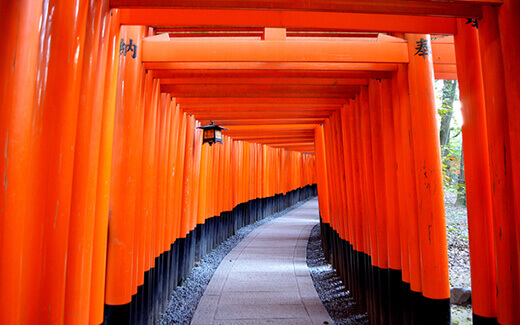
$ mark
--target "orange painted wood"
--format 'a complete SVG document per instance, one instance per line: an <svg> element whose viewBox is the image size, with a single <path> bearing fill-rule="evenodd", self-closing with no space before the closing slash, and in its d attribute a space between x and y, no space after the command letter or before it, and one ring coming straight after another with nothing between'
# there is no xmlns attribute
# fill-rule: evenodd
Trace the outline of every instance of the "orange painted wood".
<svg viewBox="0 0 520 325"><path fill-rule="evenodd" d="M252 127L255 125L277 125L286 124L290 125L299 124L307 124L310 126L314 127L318 124L322 124L325 118L309 118L287 119L282 120L273 118L271 119L251 119L229 120L221 120L217 119L211 120L200 120L201 124L210 124L212 120L217 124L221 126L228 127L238 125L247 125Z"/></svg>
<svg viewBox="0 0 520 325"><path fill-rule="evenodd" d="M382 115L383 107L381 89L381 81L375 80L371 80L369 84L369 112L371 139L372 155L373 159L374 193L373 193L375 204L374 210L376 219L377 230L378 260L378 266L383 269L388 269L388 234L387 223L388 213L387 209L386 182L386 176L385 165L387 157L384 155L385 151L384 140Z"/></svg>
<svg viewBox="0 0 520 325"><path fill-rule="evenodd" d="M157 64L157 69L154 74L159 78L257 78L261 77L266 78L343 78L356 79L379 78L391 78L391 73L387 71L357 70L345 70L341 71L333 70L324 70L316 69L310 70L280 69L263 69L259 66L247 69L229 69L224 65L220 64L221 69L206 70L191 64L191 69L182 69L183 65L175 65L167 64L173 69L165 69L159 64ZM393 67L384 65L387 69ZM271 64L263 63L269 67ZM381 67L379 64L377 67Z"/></svg>
<svg viewBox="0 0 520 325"><path fill-rule="evenodd" d="M384 155L385 184L386 198L387 233L388 243L388 268L396 270L401 270L401 257L400 228L399 217L400 213L399 198L398 179L396 171L397 160L396 159L396 145L394 121L394 115L393 96L397 97L396 91L392 87L392 80L381 80L381 87L382 119L382 143Z"/></svg>
<svg viewBox="0 0 520 325"><path fill-rule="evenodd" d="M102 323L104 314L105 277L106 271L107 240L109 204L111 167L112 161L112 150L116 99L118 66L119 61L118 50L120 25L119 22L119 14L117 10L111 11L107 57L106 76L104 84L103 105L103 113L101 131L98 176L96 194L96 200L94 234L92 260L92 270L89 321L91 323Z"/></svg>
<svg viewBox="0 0 520 325"><path fill-rule="evenodd" d="M224 189L224 193L232 193L232 183L231 181L233 177L231 165L231 158L232 160L231 151L231 138L225 137L224 139L226 163L225 170ZM231 211L234 207L232 200L232 195L225 195L226 200L225 211Z"/></svg>
<svg viewBox="0 0 520 325"><path fill-rule="evenodd" d="M338 158L338 167L341 172L340 176L341 176L340 182L342 191L342 216L343 234L344 238L350 242L350 236L349 238L350 229L348 226L348 219L351 213L350 211L350 207L348 204L348 193L351 189L347 187L346 178L346 172L344 155L342 153L346 151L344 142L343 141L343 127L340 114L340 111L335 112L333 117L335 122L335 138L337 151L336 154Z"/></svg>
<svg viewBox="0 0 520 325"><path fill-rule="evenodd" d="M324 149L326 168L325 170L327 174L328 185L329 203L329 211L330 225L334 228L338 227L337 214L338 216L337 207L337 198L338 192L336 189L336 184L335 179L331 173L335 170L334 168L335 160L333 156L333 150L331 150L330 137L330 129L328 124L330 121L328 118L323 125Z"/></svg>
<svg viewBox="0 0 520 325"><path fill-rule="evenodd" d="M443 17L420 17L404 15L369 14L346 12L337 12L262 10L255 9L249 10L197 9L142 9L121 9L122 19L122 24L137 25L179 26L192 27L208 26L213 29L219 26L228 26L233 30L237 30L241 27L251 27L262 28L266 26L279 27L327 30L357 31L364 32L379 32L383 31L394 32L405 32L451 34L457 33L454 19Z"/></svg>
<svg viewBox="0 0 520 325"><path fill-rule="evenodd" d="M332 94L343 93L347 94L359 91L359 86L353 85L311 85L289 84L265 84L261 85L249 84L233 84L229 85L223 84L205 84L201 85L193 84L183 84L179 85L175 84L163 85L161 83L161 90L168 93L177 94L184 97L219 97L212 94L223 92L226 93L239 93L243 92L260 93L275 93L280 92L291 93L301 93L305 92L312 93L328 93ZM194 94L206 94L202 96L194 96ZM239 96L230 96L233 97L241 97Z"/></svg>
<svg viewBox="0 0 520 325"><path fill-rule="evenodd" d="M409 69L409 79L412 127L414 139L420 139L420 143L415 141L414 149L417 189L420 209L418 209L419 233L421 256L423 295L428 298L437 299L445 299L450 297L450 289L448 273L448 264L446 230L440 149L434 96L433 81L433 64L431 55L415 56L417 41L424 40L429 43L430 39L429 35L407 34L410 58Z"/></svg>
<svg viewBox="0 0 520 325"><path fill-rule="evenodd" d="M191 116L187 116L186 131L186 142L184 162L184 175L181 206L181 236L184 237L188 234L189 230L192 207L191 197L193 188L193 151L195 119Z"/></svg>
<svg viewBox="0 0 520 325"><path fill-rule="evenodd" d="M166 217L167 224L169 225L169 232L166 232L165 249L167 251L171 249L171 245L175 242L177 229L176 228L177 216L175 213L175 194L177 191L176 186L175 171L177 166L178 142L180 125L181 123L180 109L177 108L175 98L171 98L169 108L172 115L172 122L169 137L168 167L166 171L167 176Z"/></svg>
<svg viewBox="0 0 520 325"><path fill-rule="evenodd" d="M366 208L366 184L364 178L366 166L364 163L363 142L361 141L354 141L354 147L356 151L355 157L359 157L355 162L359 173L356 177L358 181L357 184L358 192L360 196L359 206L358 210L359 214L355 216L354 223L356 234L358 249L358 251L368 254L370 253L370 245L368 240L369 236L368 227L368 216ZM354 121L352 128L355 133L353 139L361 139L362 135L361 120L361 96L353 101L353 111Z"/></svg>
<svg viewBox="0 0 520 325"><path fill-rule="evenodd" d="M372 154L373 139L372 138L371 128L374 127L371 123L370 118L370 100L371 95L367 88L363 88L360 95L361 133L363 138L362 141L362 146L363 162L365 166L364 172L365 192L365 210L368 240L367 242L369 249L367 253L372 257L371 261L373 266L379 267L379 259L378 230L375 195L376 195L374 184L374 158Z"/></svg>
<svg viewBox="0 0 520 325"><path fill-rule="evenodd" d="M176 168L174 172L175 176L175 182L176 194L174 198L175 199L174 210L175 211L174 216L176 215L177 224L176 231L178 231L173 238L176 239L180 238L184 238L185 234L184 231L182 218L183 210L183 202L184 190L183 192L184 182L185 160L186 150L187 126L188 122L186 113L183 113L181 109L177 108L181 117L181 122L179 132L177 150Z"/></svg>
<svg viewBox="0 0 520 325"><path fill-rule="evenodd" d="M515 62L520 50L518 43L512 40L519 39L519 30L515 27L520 7L519 1L504 0L498 12L498 16L503 59L505 84L505 90L507 98L508 125L510 136L511 164L512 162L515 210L517 245L517 251L520 251L520 219L520 176L517 172L520 167L520 116L517 108L520 106L520 96L517 91L520 86L519 67Z"/></svg>
<svg viewBox="0 0 520 325"><path fill-rule="evenodd" d="M263 150L261 145L259 144L255 144L257 148L256 156L257 162L257 179L258 179L257 183L256 192L256 197L261 199L262 195L262 179L263 173L262 175L263 154Z"/></svg>
<svg viewBox="0 0 520 325"><path fill-rule="evenodd" d="M213 121L218 119L229 120L256 119L270 119L275 118L277 113L279 119L311 118L321 119L329 117L332 111L313 111L309 110L305 111L286 110L286 111L265 110L263 111L255 110L253 111L236 112L230 111L212 112L206 113L194 114L199 120L211 120ZM300 128L309 128L309 125L297 126ZM235 129L239 126L230 126L230 129ZM276 129L276 125L271 125L271 129ZM258 126L251 126L251 128L258 129Z"/></svg>
<svg viewBox="0 0 520 325"><path fill-rule="evenodd" d="M215 0L202 0L186 2L180 1L155 0L144 3L142 0L111 0L111 7L162 8L234 9L253 9L311 11L347 12L360 13L370 13L401 14L431 16L478 17L481 12L480 7L470 3L495 4L500 4L500 1L491 1L487 0L483 1L472 0L471 2L465 1L453 1L449 3L441 3L429 0L417 1L392 0L388 1L380 0L373 1L369 3L359 0L351 0L338 3L331 0L321 0L308 4L293 0L289 0L274 2L256 0L238 1L228 1L224 2Z"/></svg>
<svg viewBox="0 0 520 325"><path fill-rule="evenodd" d="M146 75L145 86L144 111L142 160L141 168L140 209L140 218L144 220L143 232L145 232L145 237L143 241L144 257L144 271L148 271L152 266L152 261L155 257L152 251L152 241L155 236L152 235L154 213L155 193L156 185L155 168L156 156L155 147L156 145L157 111L158 89L159 85L157 79L153 79L151 73ZM152 82L151 86L148 84Z"/></svg>
<svg viewBox="0 0 520 325"><path fill-rule="evenodd" d="M186 112L191 112L195 113L201 111L211 110L230 109L241 111L242 110L253 110L257 109L266 110L312 110L316 111L323 110L339 110L343 104L341 103L335 105L323 104L269 104L253 103L249 104L245 103L223 104L209 103L207 104L183 104L183 107Z"/></svg>
<svg viewBox="0 0 520 325"><path fill-rule="evenodd" d="M132 279L134 236L134 226L137 190L136 186L137 166L136 147L138 140L139 112L138 97L140 86L141 66L139 52L134 60L130 55L120 59L121 76L120 85L124 79L125 89L120 91L116 111L116 117L114 129L114 140L113 151L115 155L112 165L112 178L109 237L107 260L107 274L105 303L113 305L130 303L132 293ZM122 32L123 39L132 38L138 45L144 34L144 27L126 27Z"/></svg>
<svg viewBox="0 0 520 325"><path fill-rule="evenodd" d="M145 64L145 69L170 70L204 70L206 74L208 70L216 70L220 73L225 71L248 70L256 71L268 75L276 76L280 70L285 70L308 73L310 71L314 76L317 73L324 73L319 71L328 70L326 74L329 76L339 72L352 72L357 76L367 76L360 72L391 72L397 69L396 63L366 63L361 61L357 63L347 62L342 62L338 63L334 62L234 62L228 61L226 62L149 62Z"/></svg>
<svg viewBox="0 0 520 325"><path fill-rule="evenodd" d="M144 132L144 119L146 77L146 73L141 70L141 89L139 95L140 95L139 122L138 133L137 154L137 164L136 168L137 172L136 181L136 186L137 190L135 223L134 227L137 229L142 229L144 221L140 214L141 207L140 192L142 181L142 161L143 143L142 141ZM133 294L137 293L137 286L141 285L144 281L144 276L138 276L143 273L139 271L144 268L144 252L140 243L144 242L144 233L140 231L134 231L134 247L133 270L132 268L133 277L132 284Z"/></svg>
<svg viewBox="0 0 520 325"><path fill-rule="evenodd" d="M516 213L514 203L514 189L511 141L509 129L508 105L513 104L509 102L506 92L507 83L505 77L504 64L497 8L485 8L479 29L479 40L482 45L480 49L482 64L482 70L486 111L486 119L488 139L488 150L490 159L491 183L491 197L493 205L496 271L497 287L497 318L499 323L512 324L520 317L520 311L518 307L520 303L519 272L519 257L518 244L519 240L516 230Z"/></svg>
<svg viewBox="0 0 520 325"><path fill-rule="evenodd" d="M356 200L356 188L354 182L354 171L353 162L354 156L351 132L352 128L351 124L352 110L352 104L350 103L344 106L340 113L342 129L342 140L345 148L343 151L346 177L348 212L348 217L347 221L349 242L353 247L357 248L356 239L356 232L354 219L359 212Z"/></svg>
<svg viewBox="0 0 520 325"><path fill-rule="evenodd" d="M433 63L436 65L456 65L455 50L453 42L447 43L438 43L432 42L431 47Z"/></svg>
<svg viewBox="0 0 520 325"><path fill-rule="evenodd" d="M171 246L171 236L173 224L173 219L170 215L169 207L168 203L171 197L169 193L173 194L172 183L170 179L170 150L175 149L171 143L170 145L172 131L175 121L173 120L175 113L175 108L176 104L170 96L166 96L164 105L166 110L166 125L164 133L164 139L162 164L163 192L164 198L162 204L164 219L164 228L161 234L162 252L166 252L170 250Z"/></svg>
<svg viewBox="0 0 520 325"><path fill-rule="evenodd" d="M105 84L105 79L108 43L109 14L108 1L100 1L94 4L89 4L86 23L88 27L85 37L80 95L79 100L73 173L72 194L70 212L72 217L69 224L69 236L67 256L67 276L65 292L65 309L64 324L82 324L88 322L91 287L92 263L96 200L101 132L103 113L103 95Z"/></svg>
<svg viewBox="0 0 520 325"><path fill-rule="evenodd" d="M228 130L222 131L228 133L232 133L235 131L246 131L255 133L259 131L264 131L289 130L299 131L300 130L307 130L312 131L315 127L314 125L288 124L283 125L253 125L255 126L240 125L230 126Z"/></svg>
<svg viewBox="0 0 520 325"><path fill-rule="evenodd" d="M156 225L154 235L154 254L156 258L163 253L164 244L165 225L166 187L165 170L164 166L167 161L167 154L165 153L168 116L168 108L170 100L167 94L161 93L158 99L157 106L157 126L156 131L155 154L156 158L155 165L156 188L155 207L156 212L154 216L156 220Z"/></svg>
<svg viewBox="0 0 520 325"><path fill-rule="evenodd" d="M416 140L412 131L412 123L411 116L408 71L407 67L401 66L397 73L398 90L400 103L399 110L400 114L399 118L400 122L402 149L404 180L404 185L406 202L405 223L407 226L408 235L405 243L409 250L410 283L412 292L422 293L422 271L419 236L418 221L418 209L417 186L415 181L416 175L414 148L414 142L420 140Z"/></svg>
<svg viewBox="0 0 520 325"><path fill-rule="evenodd" d="M193 209L190 227L190 230L193 230L196 226L199 219L199 212L198 205L200 200L202 199L200 195L200 184L202 183L201 178L202 149L202 130L196 128L194 131L194 169L193 194ZM196 120L196 127L199 127L201 124Z"/></svg>
<svg viewBox="0 0 520 325"><path fill-rule="evenodd" d="M398 218L400 241L401 268L402 274L402 281L410 285L410 260L408 238L408 229L407 190L405 180L405 174L410 172L405 170L405 160L403 146L403 142L402 123L401 119L402 113L402 107L405 107L405 100L401 95L401 90L396 73L392 81L393 94L392 98L395 148L397 180L396 185L398 189ZM403 101L404 105L401 105L401 101ZM405 74L407 73L401 73L401 75Z"/></svg>
<svg viewBox="0 0 520 325"><path fill-rule="evenodd" d="M464 120L462 128L464 143L464 156L466 189L468 216L468 229L470 244L470 253L472 285L472 305L474 314L485 317L495 318L497 309L496 303L495 252L493 233L493 218L491 194L490 167L488 148L488 137L486 125L486 115L478 32L475 28L465 24L465 20L457 19L458 32L455 36L455 44L458 61L464 63L457 66L458 71L461 108Z"/></svg>
<svg viewBox="0 0 520 325"><path fill-rule="evenodd" d="M209 157L208 168L207 175L208 173L207 182L207 195L208 199L206 205L206 209L208 218L212 217L215 215L214 210L214 206L213 202L214 202L212 194L214 193L213 181L214 177L213 178L214 173L213 166L215 161L215 150L212 150L212 148L207 148ZM209 144L205 144L204 147L209 147Z"/></svg>
<svg viewBox="0 0 520 325"><path fill-rule="evenodd" d="M354 42L298 41L285 42L281 41L266 41L242 40L238 42L233 40L219 40L189 41L177 40L173 42L168 41L156 42L143 42L143 62L150 62L288 62L352 62L375 63L402 63L409 62L405 43ZM438 47L444 47L449 45L439 44Z"/></svg>
<svg viewBox="0 0 520 325"><path fill-rule="evenodd" d="M201 107L220 107L217 105L223 105L222 107L236 108L236 106L240 106L252 104L260 104L260 107L269 107L264 105L274 105L277 107L281 107L288 105L297 105L301 104L310 105L321 105L325 106L332 105L340 105L346 103L348 99L336 99L316 97L310 98L289 98L277 97L268 98L258 97L254 98L240 97L241 98L233 97L210 97L202 98L176 97L177 103L187 107L196 107L193 105L202 105ZM160 72L158 71L154 71L154 76ZM283 106L277 106L282 104Z"/></svg>
<svg viewBox="0 0 520 325"><path fill-rule="evenodd" d="M186 85L267 85L345 85L368 85L368 80L364 78L337 78L295 77L268 77L264 78L256 77L246 77L240 78L224 77L220 78L216 77L210 77L206 78L161 78L161 84Z"/></svg>
<svg viewBox="0 0 520 325"><path fill-rule="evenodd" d="M218 213L220 216L220 213L225 211L224 208L224 201L223 197L227 194L224 191L224 184L225 162L225 152L223 146L218 146L219 154L219 159L218 180L217 184L218 186L216 190L217 195L215 196L217 200Z"/></svg>
<svg viewBox="0 0 520 325"><path fill-rule="evenodd" d="M291 145L299 145L303 143L308 143L306 144L313 145L314 143L314 137L311 135L307 136L309 137L303 138L302 137L296 138L290 138L282 139L275 137L276 138L262 139L255 139L249 140L250 142L266 144L273 146L273 147Z"/></svg>
<svg viewBox="0 0 520 325"><path fill-rule="evenodd" d="M209 152L208 154L210 148L209 144L205 144L201 146L201 160L199 190L198 210L197 217L197 224L204 224L205 220L210 217L207 213L207 208L206 204L207 198L208 169L209 163Z"/></svg>
<svg viewBox="0 0 520 325"><path fill-rule="evenodd" d="M20 275L27 280L17 289L24 293L30 293L32 297L26 296L21 299L27 303L23 317L27 317L27 323L42 322L49 322L55 319L62 321L64 316L67 255L69 235L70 207L72 183L79 94L83 60L83 45L85 38L87 7L87 1L75 1L59 7L51 13L44 11L43 16L33 17L32 24L40 25L40 37L50 41L40 44L37 64L38 82L36 91L39 95L34 117L25 117L31 122L32 136L31 141L35 149L29 176L24 171L20 174L35 181L34 193L36 198L31 204L33 216L40 216L32 220L32 230L38 232L37 241L29 244L24 250L32 254L24 257L25 265L29 267ZM41 266L29 265L33 257L40 258L41 253ZM36 313L32 308L36 301L41 302ZM0 295L16 301L16 296ZM32 54L29 50L23 50L18 53ZM24 285L32 286L31 291L26 291ZM27 34L27 44L30 44L31 34ZM39 281L39 285L33 288L34 280ZM25 238L30 239L33 234L27 233ZM30 85L30 77L27 81L26 88ZM63 66L64 60L71 63ZM69 85L65 93L64 85ZM40 270L39 274L35 272L36 268ZM35 251L34 247L42 247ZM28 57L20 56L21 60ZM14 179L10 184L15 185ZM20 126L25 125L20 121Z"/></svg>
<svg viewBox="0 0 520 325"><path fill-rule="evenodd" d="M2 20L6 30L0 64L0 99L2 103L0 114L0 148L4 154L0 157L0 172L4 180L0 186L0 258L2 262L0 269L0 322L8 324L21 324L29 322L41 312L36 300L39 299L39 267L40 257L37 251L24 251L25 247L32 249L41 244L41 236L34 236L29 227L35 223L42 224L38 217L42 212L31 215L31 188L38 184L29 177L28 173L32 151L31 141L32 119L38 113L33 111L36 101L36 91L39 62L39 44L40 28L34 22L42 18L42 1L31 2L25 1L14 3L3 2L0 6ZM34 314L23 316L22 310ZM40 179L45 175L35 175Z"/></svg>

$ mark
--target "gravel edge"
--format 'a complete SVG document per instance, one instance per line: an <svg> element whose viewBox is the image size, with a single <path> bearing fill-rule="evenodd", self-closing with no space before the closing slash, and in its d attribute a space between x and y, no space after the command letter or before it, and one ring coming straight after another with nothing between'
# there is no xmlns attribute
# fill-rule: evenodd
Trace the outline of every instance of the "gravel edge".
<svg viewBox="0 0 520 325"><path fill-rule="evenodd" d="M312 198L309 198L273 215L237 230L236 234L232 236L222 243L196 263L189 276L183 283L183 285L178 287L173 291L164 313L160 313L156 320L156 324L162 325L179 324L190 324L193 316L200 300L203 295L206 288L217 268L228 253L243 239L255 229L299 207Z"/></svg>
<svg viewBox="0 0 520 325"><path fill-rule="evenodd" d="M321 244L320 231L320 226L318 223L311 231L307 247L307 263L314 285L319 297L335 324L346 324L350 325L369 324L368 315L360 312L356 303L350 293L336 274L335 270L325 259Z"/></svg>

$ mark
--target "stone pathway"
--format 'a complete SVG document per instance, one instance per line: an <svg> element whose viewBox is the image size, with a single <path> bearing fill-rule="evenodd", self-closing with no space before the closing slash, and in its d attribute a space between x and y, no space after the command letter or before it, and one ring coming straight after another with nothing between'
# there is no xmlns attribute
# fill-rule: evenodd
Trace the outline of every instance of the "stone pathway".
<svg viewBox="0 0 520 325"><path fill-rule="evenodd" d="M310 231L318 221L318 199L312 199L296 209L256 229L240 242L222 261L207 287L190 324L293 324L297 325L310 324L334 324L322 304L316 292L306 264L306 249Z"/></svg>

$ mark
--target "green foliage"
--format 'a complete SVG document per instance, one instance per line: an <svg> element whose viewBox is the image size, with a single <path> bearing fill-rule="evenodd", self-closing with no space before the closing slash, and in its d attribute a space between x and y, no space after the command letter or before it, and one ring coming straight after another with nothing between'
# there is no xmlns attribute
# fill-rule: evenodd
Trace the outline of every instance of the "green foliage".
<svg viewBox="0 0 520 325"><path fill-rule="evenodd" d="M461 122L455 118L451 118L452 114L454 117L460 114L454 114L454 109L452 105L453 99L457 99L457 82L445 81L442 84L442 88L439 92L440 85L437 85L438 108L437 109L439 122L449 116L449 121L446 126L450 129L443 130L449 135L445 145L441 145L441 151L444 186L445 191L450 191L458 193L458 196L462 198L463 203L465 204L465 183L459 179L461 172L462 147Z"/></svg>

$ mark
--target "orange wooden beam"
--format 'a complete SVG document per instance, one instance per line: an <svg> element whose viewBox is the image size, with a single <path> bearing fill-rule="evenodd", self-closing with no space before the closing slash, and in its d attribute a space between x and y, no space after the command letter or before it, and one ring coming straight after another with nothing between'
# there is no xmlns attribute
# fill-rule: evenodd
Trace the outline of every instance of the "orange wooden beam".
<svg viewBox="0 0 520 325"><path fill-rule="evenodd" d="M308 133L303 134L285 135L279 135L275 136L271 135L267 135L263 136L259 135L253 136L231 135L230 137L235 140L252 141L265 144L282 143L291 143L300 141L309 142L312 138L312 134Z"/></svg>
<svg viewBox="0 0 520 325"><path fill-rule="evenodd" d="M293 98L297 97L310 98L314 98L319 96L326 98L346 99L353 98L359 93L359 91L341 92L329 92L327 93L298 91L281 93L277 92L257 92L223 91L221 92L217 91L209 93L199 92L190 93L182 92L176 92L168 91L168 88L161 88L162 92L170 93L174 97L182 96L183 97L194 97L198 98L207 96L210 97L216 97L221 96L221 98L227 98L231 97L236 98L263 97L268 98Z"/></svg>
<svg viewBox="0 0 520 325"><path fill-rule="evenodd" d="M275 118L277 117L281 119L293 119L302 117L313 118L326 118L330 116L329 112L324 111L325 113L318 112L318 113L307 114L297 113L299 112L289 113L265 112L242 114L238 114L238 115L230 113L226 115L218 114L214 114L194 115L199 120L217 120L221 119L230 120L253 119L260 119Z"/></svg>
<svg viewBox="0 0 520 325"><path fill-rule="evenodd" d="M332 0L318 0L310 3L293 0L276 1L252 0L221 1L215 0L195 0L191 1L173 0L150 0L145 2L141 0L111 0L109 5L113 8L183 8L210 9L224 9L279 10L336 12L412 15L455 17L478 17L482 14L480 6L475 4L501 4L500 0L483 0L439 2L428 0L419 1L401 0L375 0L368 2L361 0L347 0L339 2ZM254 15L247 15L246 17L254 17Z"/></svg>
<svg viewBox="0 0 520 325"><path fill-rule="evenodd" d="M171 70L216 70L220 73L225 71L250 70L262 71L264 73L272 73L276 74L284 70L290 70L320 73L324 71L329 74L334 72L338 73L370 71L377 72L390 72L397 71L397 64L393 63L364 63L342 62L340 63L332 62L233 62L149 62L144 65L145 69L151 69L158 70L162 69Z"/></svg>
<svg viewBox="0 0 520 325"><path fill-rule="evenodd" d="M288 138L283 138L263 139L258 139L254 140L255 142L265 144L273 144L280 145L284 144L303 143L307 143L311 142L314 143L314 136L310 136L306 137Z"/></svg>
<svg viewBox="0 0 520 325"><path fill-rule="evenodd" d="M301 117L318 114L326 116L334 110L316 109L318 110L308 109L301 110L295 109L269 108L261 109L256 108L252 109L246 109L236 110L232 108L224 108L214 109L210 108L208 109L201 109L194 111L192 115L204 115L225 116L229 115L234 116L239 119L247 119L244 114L267 114L271 113L280 114L280 116L284 114L297 115L301 115ZM275 117L279 117L277 114Z"/></svg>
<svg viewBox="0 0 520 325"><path fill-rule="evenodd" d="M257 140L261 139L266 140L279 140L283 138L287 139L292 138L290 139L307 138L313 135L314 131L307 131L301 130L296 132L278 131L260 131L253 133L237 133L227 132L224 134L236 140L257 139Z"/></svg>
<svg viewBox="0 0 520 325"><path fill-rule="evenodd" d="M143 62L273 62L353 62L376 63L404 63L408 62L407 44L403 42L361 42L351 41L347 42L315 41L292 41L282 42L278 41L232 40L218 40L191 41L145 41L142 45Z"/></svg>
<svg viewBox="0 0 520 325"><path fill-rule="evenodd" d="M161 85L161 92L176 94L183 94L183 96L192 97L221 97L225 94L230 94L235 93L244 95L236 97L252 97L249 95L256 93L270 93L271 95L288 94L317 94L322 96L326 94L350 94L359 92L360 87L355 85L293 85L289 84L285 85L268 85L270 84L258 85L239 84L231 85L173 85Z"/></svg>
<svg viewBox="0 0 520 325"><path fill-rule="evenodd" d="M432 51L432 56L434 65L440 64L444 64L455 65L456 63L455 50L453 42L449 43L431 43Z"/></svg>
<svg viewBox="0 0 520 325"><path fill-rule="evenodd" d="M229 107L235 107L232 105L248 105L252 104L271 105L271 104L278 105L297 105L301 104L308 105L310 104L315 105L339 105L347 103L349 99L335 98L309 97L306 98L298 97L291 98L275 97L268 98L260 97L208 97L200 98L176 97L176 102L180 104L182 108L188 105L211 105L211 107L219 107L217 105L229 105Z"/></svg>
<svg viewBox="0 0 520 325"><path fill-rule="evenodd" d="M353 78L368 79L372 78L379 79L391 78L391 70L385 71L381 71L367 70L363 71L357 70L345 70L341 71L331 70L322 70L318 69L312 70L297 70L281 69L282 66L278 65L279 69L267 69L268 65L263 70L258 66L254 69L230 69L225 65L219 65L220 69L206 70L199 67L192 69L180 69L183 65L174 65L172 69L166 69L159 64L153 64L158 68L154 72L154 77L161 78L251 78L265 77L288 78ZM149 69L151 65L147 65ZM172 66L170 63L168 66Z"/></svg>
<svg viewBox="0 0 520 325"><path fill-rule="evenodd" d="M310 110L319 111L326 110L330 111L339 110L341 107L341 105L328 105L306 104L187 104L182 106L183 110L188 113L196 114L199 112L219 110L229 110L229 109L242 111L253 110Z"/></svg>
<svg viewBox="0 0 520 325"><path fill-rule="evenodd" d="M249 131L266 130L310 130L314 131L315 127L315 125L300 124L287 124L285 125L256 125L252 126L246 125L240 125L230 126L228 130L225 132L243 130Z"/></svg>
<svg viewBox="0 0 520 325"><path fill-rule="evenodd" d="M358 85L368 85L368 78L292 78L268 77L264 78L260 77L248 78L235 78L225 77L221 78L215 77L209 78L165 78L161 79L161 85L337 85L341 86Z"/></svg>
<svg viewBox="0 0 520 325"><path fill-rule="evenodd" d="M270 10L229 10L207 9L121 9L121 24L132 25L161 26L204 27L230 27L237 31L241 27L251 27L262 28L266 26L277 27L368 32L417 32L447 34L456 34L456 29L454 18L438 17L419 17L407 15L399 15L393 16L381 14L367 14L347 12L314 12Z"/></svg>
<svg viewBox="0 0 520 325"><path fill-rule="evenodd" d="M280 148L291 151L307 152L311 152L315 150L315 148L312 144L312 146L304 146L286 147L277 147L275 148Z"/></svg>
<svg viewBox="0 0 520 325"><path fill-rule="evenodd" d="M313 149L314 147L314 141L294 141L296 142L288 143L271 144L272 147L305 147L312 146Z"/></svg>
<svg viewBox="0 0 520 325"><path fill-rule="evenodd" d="M314 125L323 123L326 118L318 118L320 119L312 118L306 118L284 119L280 119L275 118L271 119L249 119L227 120L220 119L210 120L200 120L201 124L205 125L211 123L212 120L217 124L226 127L241 125L245 125L250 126L270 124L272 125L289 124L305 124Z"/></svg>
<svg viewBox="0 0 520 325"><path fill-rule="evenodd" d="M440 79L453 80L457 79L457 68L455 64L434 64L434 73L435 79Z"/></svg>

